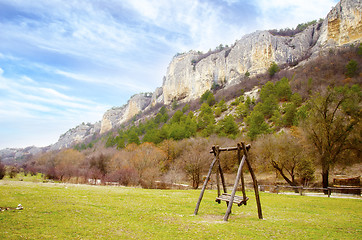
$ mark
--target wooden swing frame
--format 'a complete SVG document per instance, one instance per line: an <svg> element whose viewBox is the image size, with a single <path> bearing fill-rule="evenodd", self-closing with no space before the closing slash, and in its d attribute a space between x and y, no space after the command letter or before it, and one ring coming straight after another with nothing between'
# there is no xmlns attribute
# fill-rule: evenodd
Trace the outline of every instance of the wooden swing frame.
<svg viewBox="0 0 362 240"><path fill-rule="evenodd" d="M237 143L237 147L221 148L218 146L213 146L210 152L214 154L214 158L210 166L207 177L206 176L198 201L194 212L194 216L198 214L199 207L208 183L210 179L213 168L217 162L216 176L217 188L218 195L215 201L219 203L222 201L226 201L227 205L227 210L224 217L224 221L228 221L231 210L233 204L229 204L230 202L239 205L237 206L246 205L248 198L246 197L245 188L244 178L242 170L245 163L246 162L253 181L254 189L258 212L259 219L263 219L261 206L258 188L257 180L248 158L248 153L247 153L251 146L249 145L245 145L242 141L241 143ZM237 151L239 165L233 189L231 194L227 194L227 190L223 173L221 166L219 155L221 151ZM241 181L242 192L243 196L242 197L234 195L239 184L239 178ZM220 177L222 182L223 190L224 194L221 194L220 185ZM243 151L243 155L241 154Z"/></svg>

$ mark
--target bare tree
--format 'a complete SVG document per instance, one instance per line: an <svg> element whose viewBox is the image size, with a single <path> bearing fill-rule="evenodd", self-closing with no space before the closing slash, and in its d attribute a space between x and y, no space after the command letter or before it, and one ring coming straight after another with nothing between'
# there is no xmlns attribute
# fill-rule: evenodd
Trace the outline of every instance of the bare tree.
<svg viewBox="0 0 362 240"><path fill-rule="evenodd" d="M179 165L185 172L187 176L191 182L194 189L197 189L202 179L201 177L210 161L211 156L209 152L210 150L210 146L207 146L207 141L203 139L189 139L186 147L185 148L183 153L178 160Z"/></svg>
<svg viewBox="0 0 362 240"><path fill-rule="evenodd" d="M56 155L55 168L56 174L58 179L62 181L66 181L70 180L70 178L79 176L79 168L80 164L84 161L85 157L82 153L73 149L66 149L61 151Z"/></svg>
<svg viewBox="0 0 362 240"><path fill-rule="evenodd" d="M333 89L329 88L322 94L319 93L313 96L310 101L311 109L308 119L304 122L303 127L316 152L317 159L322 168L322 178L323 188L329 187L329 175L330 167L339 162L350 161L354 158L360 159L361 151L361 133L362 129L361 122L361 98L362 96L360 87L355 85L350 88L346 86Z"/></svg>
<svg viewBox="0 0 362 240"><path fill-rule="evenodd" d="M166 153L151 143L143 143L135 149L130 164L137 170L141 185L146 188L152 188L155 186L155 182L161 175L161 162L164 162L167 157Z"/></svg>
<svg viewBox="0 0 362 240"><path fill-rule="evenodd" d="M259 164L264 164L266 163L280 174L287 183L292 186L297 186L298 184L296 177L300 176L302 178L306 178L305 170L311 172L309 178L312 178L314 172L305 150L301 145L301 142L295 137L288 133L280 133L282 134L273 135L271 134L260 137L253 145L252 152L252 156L256 159Z"/></svg>

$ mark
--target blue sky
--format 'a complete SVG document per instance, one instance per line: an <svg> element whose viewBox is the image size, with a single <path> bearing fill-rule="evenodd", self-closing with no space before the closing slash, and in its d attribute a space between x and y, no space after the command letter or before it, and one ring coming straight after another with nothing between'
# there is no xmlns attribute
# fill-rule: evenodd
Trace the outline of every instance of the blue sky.
<svg viewBox="0 0 362 240"><path fill-rule="evenodd" d="M245 34L260 30L288 27L292 28L301 23L325 17L338 0L257 0L253 1L237 0L31 0L0 0L0 149L8 147L46 146L56 142L61 134L83 122L95 122L101 120L104 112L113 106L121 106L134 94L142 92L151 92L161 85L169 63L175 54L193 49L203 51L213 49L221 43L230 45Z"/></svg>

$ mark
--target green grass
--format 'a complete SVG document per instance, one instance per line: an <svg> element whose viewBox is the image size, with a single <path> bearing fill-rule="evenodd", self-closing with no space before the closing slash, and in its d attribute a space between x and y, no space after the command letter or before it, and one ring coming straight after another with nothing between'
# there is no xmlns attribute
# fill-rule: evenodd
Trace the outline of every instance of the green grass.
<svg viewBox="0 0 362 240"><path fill-rule="evenodd" d="M215 202L216 192L207 190L202 202L197 216L192 216L199 194L201 190L148 190L137 188L98 186L7 181L1 180L0 185L0 207L16 207L20 202L23 206L24 210L13 210L0 212L0 239L179 239L328 239L362 239L362 201L358 199L344 199L316 197L281 195L261 193L261 198L264 220L258 220L255 200L253 192L248 192L249 201L247 206L238 207L234 205L232 214L227 222L222 222L226 209L225 203L219 205Z"/></svg>

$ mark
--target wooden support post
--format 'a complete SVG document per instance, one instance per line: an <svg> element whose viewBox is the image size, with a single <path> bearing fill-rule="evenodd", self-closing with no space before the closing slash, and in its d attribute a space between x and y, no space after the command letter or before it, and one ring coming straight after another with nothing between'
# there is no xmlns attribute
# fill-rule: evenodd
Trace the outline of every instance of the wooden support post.
<svg viewBox="0 0 362 240"><path fill-rule="evenodd" d="M217 161L217 157L215 157L210 166L208 174L204 182L199 198L197 204L195 208L194 215L197 215L200 204L203 197L204 192L206 188L208 182L210 178L212 171L212 169Z"/></svg>
<svg viewBox="0 0 362 240"><path fill-rule="evenodd" d="M239 166L236 179L234 185L230 198L230 199L227 210L224 217L224 221L228 221L229 216L231 212L231 210L233 203L236 191L239 181L241 174L242 168L246 158L246 155L244 155Z"/></svg>
<svg viewBox="0 0 362 240"><path fill-rule="evenodd" d="M216 174L217 190L218 196L222 195L221 194L220 187L220 181L219 177L220 169L218 169L220 168L216 169ZM220 166L219 151L219 146L215 146L217 147L213 147L214 156L217 158L218 165Z"/></svg>
<svg viewBox="0 0 362 240"><path fill-rule="evenodd" d="M217 189L217 195L220 196L221 194L220 188L219 169L216 169L216 175Z"/></svg>
<svg viewBox="0 0 362 240"><path fill-rule="evenodd" d="M246 198L245 186L243 172L241 169L241 177L240 175L242 189L243 199L245 202L245 206L246 204L246 200L247 196ZM240 165L241 157L241 152L242 148L240 144L240 143L237 144L238 150L238 157L239 163Z"/></svg>
<svg viewBox="0 0 362 240"><path fill-rule="evenodd" d="M259 219L263 219L261 206L259 194L257 180L253 170L250 163L247 158L247 150L244 143L241 143L244 151L244 156L246 157L246 161L251 175L252 177L254 188L256 200L258 212L258 215Z"/></svg>
<svg viewBox="0 0 362 240"><path fill-rule="evenodd" d="M224 193L227 193L226 185L223 173L220 162L220 159L219 161L219 167L218 165L220 174L221 177L221 180L223 188Z"/></svg>

